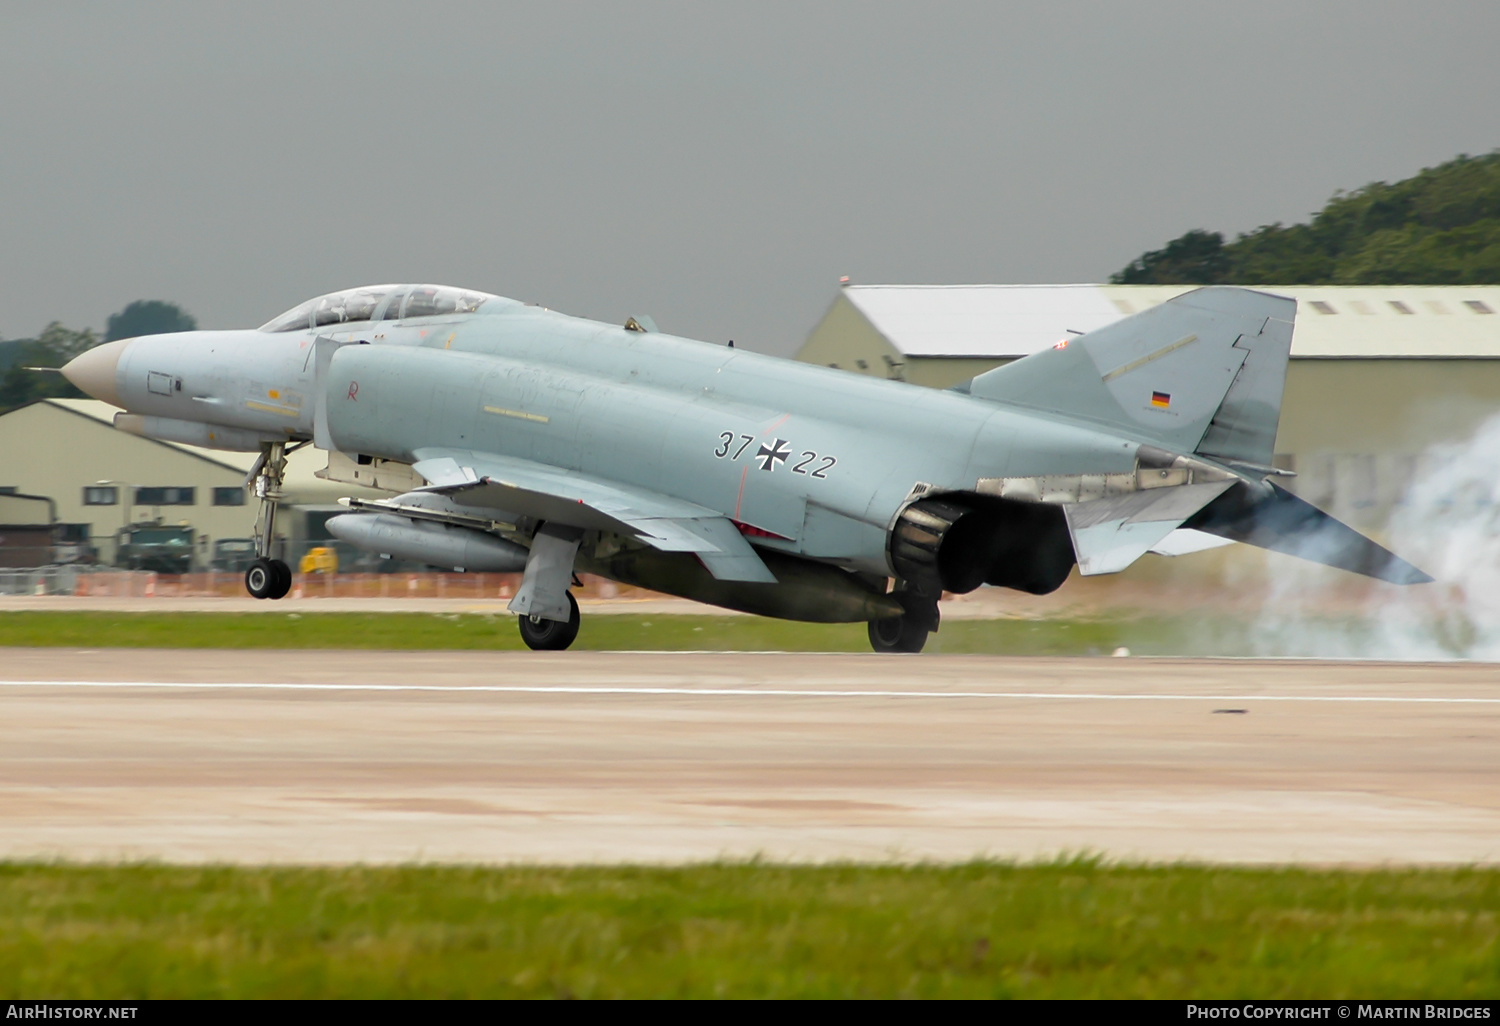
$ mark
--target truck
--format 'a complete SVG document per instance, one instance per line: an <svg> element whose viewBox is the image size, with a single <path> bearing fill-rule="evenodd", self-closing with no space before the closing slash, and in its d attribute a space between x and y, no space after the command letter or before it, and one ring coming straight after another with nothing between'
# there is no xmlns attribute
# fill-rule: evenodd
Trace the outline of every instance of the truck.
<svg viewBox="0 0 1500 1026"><path fill-rule="evenodd" d="M196 534L190 526L134 525L118 532L115 564L122 569L155 571L161 573L178 574L191 572Z"/></svg>
<svg viewBox="0 0 1500 1026"><path fill-rule="evenodd" d="M249 538L217 539L213 544L210 568L215 571L230 572L244 572L256 558L255 540Z"/></svg>

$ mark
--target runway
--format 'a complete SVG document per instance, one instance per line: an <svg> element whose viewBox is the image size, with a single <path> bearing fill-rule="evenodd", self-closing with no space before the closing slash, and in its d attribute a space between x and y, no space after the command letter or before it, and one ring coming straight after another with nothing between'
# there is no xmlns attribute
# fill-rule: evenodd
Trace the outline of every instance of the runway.
<svg viewBox="0 0 1500 1026"><path fill-rule="evenodd" d="M174 862L671 861L724 858L899 860L1038 857L1087 852L1123 859L1336 864L1500 863L1500 668L1493 665L779 654L314 652L0 649L0 858L161 859Z"/></svg>

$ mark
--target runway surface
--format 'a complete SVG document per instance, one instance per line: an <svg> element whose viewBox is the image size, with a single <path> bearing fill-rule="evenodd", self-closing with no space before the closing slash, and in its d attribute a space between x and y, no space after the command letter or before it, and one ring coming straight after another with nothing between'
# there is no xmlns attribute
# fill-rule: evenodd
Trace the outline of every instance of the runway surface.
<svg viewBox="0 0 1500 1026"><path fill-rule="evenodd" d="M151 859L186 862L663 861L728 858L896 860L1041 857L1085 851L1122 859L1368 864L1500 863L1500 667L1493 665L775 654L313 652L0 649L0 858Z"/></svg>

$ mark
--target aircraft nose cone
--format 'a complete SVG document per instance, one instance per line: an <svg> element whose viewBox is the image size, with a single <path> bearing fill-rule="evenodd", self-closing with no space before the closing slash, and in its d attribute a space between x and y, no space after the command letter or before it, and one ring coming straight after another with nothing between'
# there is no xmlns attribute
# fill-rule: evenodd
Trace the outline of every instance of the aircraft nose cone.
<svg viewBox="0 0 1500 1026"><path fill-rule="evenodd" d="M61 368L62 375L75 386L90 396L117 406L123 406L119 399L117 384L118 364L124 352L134 340L127 339L108 342L82 353Z"/></svg>

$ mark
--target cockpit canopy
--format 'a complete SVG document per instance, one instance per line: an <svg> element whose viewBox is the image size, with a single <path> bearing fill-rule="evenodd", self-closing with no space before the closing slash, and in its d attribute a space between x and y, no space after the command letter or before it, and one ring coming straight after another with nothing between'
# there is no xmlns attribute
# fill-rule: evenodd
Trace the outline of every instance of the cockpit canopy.
<svg viewBox="0 0 1500 1026"><path fill-rule="evenodd" d="M451 287L435 285L391 284L361 287L329 294L307 301L261 326L260 330L268 332L289 332L353 322L384 321L444 314L471 314L487 301L499 298L489 294Z"/></svg>

